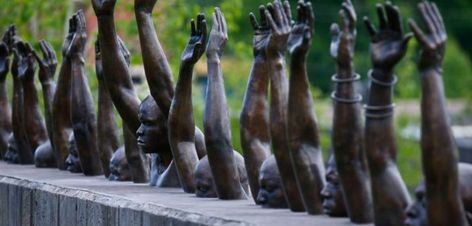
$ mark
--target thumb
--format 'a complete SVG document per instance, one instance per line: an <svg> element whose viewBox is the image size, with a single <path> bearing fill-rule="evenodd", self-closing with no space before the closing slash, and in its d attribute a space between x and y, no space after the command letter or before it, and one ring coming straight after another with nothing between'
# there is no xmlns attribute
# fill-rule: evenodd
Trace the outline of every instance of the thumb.
<svg viewBox="0 0 472 226"><path fill-rule="evenodd" d="M402 49L406 49L408 46L409 41L410 41L413 36L413 33L409 32L411 33L406 34L402 41L402 46L401 44Z"/></svg>

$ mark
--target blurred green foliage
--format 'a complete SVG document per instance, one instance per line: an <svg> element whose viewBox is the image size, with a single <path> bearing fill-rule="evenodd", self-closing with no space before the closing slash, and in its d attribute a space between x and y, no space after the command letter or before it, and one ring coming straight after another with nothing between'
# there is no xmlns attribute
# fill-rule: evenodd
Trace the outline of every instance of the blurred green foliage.
<svg viewBox="0 0 472 226"><path fill-rule="evenodd" d="M165 50L176 79L178 73L180 53L184 48L189 36L189 21L202 11L207 15L208 28L210 31L212 7L219 6L225 14L229 27L229 40L223 60L223 68L225 76L225 83L231 117L233 141L235 150L241 151L239 139L239 115L252 60L252 29L247 15L252 11L258 14L258 6L267 2L259 0L196 0L192 1L178 0L158 1L153 15L159 38ZM67 26L67 18L76 10L80 8L85 9L90 30L87 52L89 81L94 95L97 87L93 65L93 43L96 39L96 24L94 14L89 1L75 0L0 0L0 31L4 31L9 24L16 24L20 37L31 42L38 50L37 41L44 38L53 44L61 60L60 48ZM447 96L451 98L472 99L470 88L472 81L472 67L470 58L472 54L472 25L469 18L472 13L472 0L437 0L449 32L448 50L444 65L444 79ZM335 65L329 54L330 34L329 29L332 22L338 22L341 0L331 1L316 1L312 1L316 16L316 31L308 62L310 80L313 85L312 90L322 133L321 140L325 152L331 144L329 134L331 123L326 116L330 101L326 99L332 88L330 77L335 71ZM369 39L361 18L366 15L376 24L375 4L382 1L372 0L353 0L358 14L358 31L355 62L355 69L364 79L362 84L366 84L367 72L370 68ZM132 65L142 64L136 21L134 17L133 0L118 0L116 11L117 31L132 52ZM418 51L417 42L411 41L407 55L395 70L400 80L395 92L397 98L420 98L420 81L415 62ZM399 163L402 174L410 188L415 185L420 177L419 143L399 138ZM196 124L202 129L206 69L205 56L196 67L196 81L193 92ZM400 7L406 27L406 19L412 17L419 21L416 5L420 0L397 0L393 2ZM405 123L418 123L418 119L403 117L398 120L398 128L403 127ZM290 0L294 14L296 0ZM138 90L146 95L147 90Z"/></svg>

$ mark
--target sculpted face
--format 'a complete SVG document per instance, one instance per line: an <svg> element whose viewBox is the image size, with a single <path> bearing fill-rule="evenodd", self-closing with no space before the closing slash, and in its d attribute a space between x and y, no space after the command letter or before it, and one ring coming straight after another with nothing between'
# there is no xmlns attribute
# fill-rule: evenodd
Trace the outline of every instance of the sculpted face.
<svg viewBox="0 0 472 226"><path fill-rule="evenodd" d="M126 158L125 151L124 147L120 147L112 156L111 160L110 161L110 171L109 180L112 181L128 181L132 179L132 177L130 169Z"/></svg>
<svg viewBox="0 0 472 226"><path fill-rule="evenodd" d="M212 198L217 197L216 189L215 186L211 172L210 164L209 163L208 158L209 157L205 156L199 162L196 167L196 169L194 173L194 181L196 188L196 195L197 197L206 198Z"/></svg>
<svg viewBox="0 0 472 226"><path fill-rule="evenodd" d="M155 153L160 150L170 150L167 137L167 129L166 125L167 121L164 117L154 100L151 96L147 96L143 101L140 106L139 113L139 119L141 123L140 127L136 132L138 144L141 150L145 153Z"/></svg>
<svg viewBox="0 0 472 226"><path fill-rule="evenodd" d="M34 154L34 160L35 166L40 168L51 167L55 167L57 166L55 157L50 141L49 141L42 143L36 150Z"/></svg>
<svg viewBox="0 0 472 226"><path fill-rule="evenodd" d="M348 217L346 208L344 204L344 199L342 191L340 186L338 173L337 171L335 162L333 156L331 156L329 161L327 165L326 178L326 182L327 182L325 186L321 192L321 196L323 197L323 205L324 213L332 217Z"/></svg>
<svg viewBox="0 0 472 226"><path fill-rule="evenodd" d="M15 164L19 163L19 160L17 147L15 139L13 133L11 133L8 138L8 146L7 151L5 155L4 160L9 163L13 163Z"/></svg>
<svg viewBox="0 0 472 226"><path fill-rule="evenodd" d="M210 166L207 155L199 161L196 167L194 174L194 181L196 188L196 197L207 198L217 197L216 189L212 175ZM234 156L234 160L236 164L240 179L240 183L246 193L249 194L249 184L246 171L243 157L237 151L233 151Z"/></svg>
<svg viewBox="0 0 472 226"><path fill-rule="evenodd" d="M74 134L72 133L70 133L68 146L69 152L69 154L66 160L66 162L67 170L73 173L81 173L82 171L81 165L80 162L78 155L75 139Z"/></svg>
<svg viewBox="0 0 472 226"><path fill-rule="evenodd" d="M415 190L415 194L416 198L415 202L410 205L406 210L406 213L407 217L405 221L405 226L426 226L427 218L426 207L425 186L424 182L421 182Z"/></svg>
<svg viewBox="0 0 472 226"><path fill-rule="evenodd" d="M288 208L288 206L281 185L281 181L279 173L274 156L273 155L265 160L261 167L260 171L259 182L260 188L259 193L257 196L257 200L263 208Z"/></svg>

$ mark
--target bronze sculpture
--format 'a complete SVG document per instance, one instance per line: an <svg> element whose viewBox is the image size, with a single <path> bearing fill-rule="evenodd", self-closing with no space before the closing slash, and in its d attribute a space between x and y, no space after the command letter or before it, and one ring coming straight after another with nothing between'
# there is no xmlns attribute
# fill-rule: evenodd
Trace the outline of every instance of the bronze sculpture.
<svg viewBox="0 0 472 226"><path fill-rule="evenodd" d="M302 212L305 211L303 201L300 194L293 167L293 163L291 156L287 131L288 95L289 90L288 83L285 72L285 62L284 55L287 48L287 44L291 29L291 18L289 18L289 3L283 5L279 0L275 0L272 5L270 2L264 12L269 29L269 35L263 40L261 40L261 48L263 48L267 57L268 69L270 76L270 91L271 95L270 108L270 131L272 148L278 167L280 174L284 192L286 196L289 207L292 211Z"/></svg>
<svg viewBox="0 0 472 226"><path fill-rule="evenodd" d="M10 133L10 134L7 141L8 146L7 151L5 154L4 158L3 158L6 162L14 164L18 164L20 163L19 160L18 151L15 138L13 133Z"/></svg>
<svg viewBox="0 0 472 226"><path fill-rule="evenodd" d="M120 147L113 153L111 158L110 161L109 169L110 173L108 177L109 181L131 181L132 179L132 174L128 163L126 158L125 151L125 147Z"/></svg>
<svg viewBox="0 0 472 226"><path fill-rule="evenodd" d="M173 156L180 182L184 191L188 193L195 193L195 187L193 179L194 171L198 162L198 158L196 150L195 139L195 124L193 116L192 95L192 81L193 67L203 54L206 44L207 35L205 17L201 14L197 18L196 27L194 21L191 22L191 36L182 56L179 76L174 97L173 97L169 113L168 122L169 139Z"/></svg>
<svg viewBox="0 0 472 226"><path fill-rule="evenodd" d="M239 172L237 168L237 162L234 155L231 138L231 133L229 115L224 87L223 72L221 66L221 57L228 38L228 31L226 21L223 14L218 7L216 8L213 17L213 26L208 41L208 46L206 51L208 72L208 80L205 101L205 106L203 122L204 126L205 141L208 158L216 189L217 194L219 199L229 200L234 199L243 199L247 197L246 191L248 185L241 185L240 180L244 176L238 174L246 172ZM194 50L187 48L182 57L182 61L196 62L195 55L191 51L199 51L195 54L203 55L207 41L206 32L206 20L202 14L197 24L197 30L192 29L192 33L201 34L203 38L194 44Z"/></svg>
<svg viewBox="0 0 472 226"><path fill-rule="evenodd" d="M268 31L268 25L265 18L265 6L259 8L261 20L261 24L258 23L254 14L250 12L250 20L254 31L253 42L253 61L251 70L243 103L243 108L240 115L240 133L241 141L247 174L252 195L256 204L261 204L256 200L260 189L259 182L260 168L264 161L271 155L270 146L269 116L268 99L268 93L269 77L267 61L264 49L262 48L261 41L267 38L270 33Z"/></svg>
<svg viewBox="0 0 472 226"><path fill-rule="evenodd" d="M24 109L24 92L21 77L24 77L28 70L32 70L31 64L33 64L34 60L31 47L26 43L22 41L19 41L14 44L13 50L14 56L12 64L13 86L12 111L12 116L13 136L15 140L17 153L18 153L18 162L21 164L34 164L33 152L27 138L27 133L25 128Z"/></svg>
<svg viewBox="0 0 472 226"><path fill-rule="evenodd" d="M393 87L396 81L394 74L394 66L402 59L406 52L408 42L412 36L411 34L404 35L400 13L398 8L389 2L383 5L377 4L377 11L380 23L379 30L376 30L370 21L366 17L364 20L371 38L370 49L373 68L369 74L371 80L367 103L365 110L366 119L365 126L365 137L370 137L365 142L366 153L371 177L372 197L374 208L374 221L376 225L402 225L405 218L404 209L408 206L411 201L406 187L398 170L396 163L396 149L393 115L394 104L392 103Z"/></svg>
<svg viewBox="0 0 472 226"><path fill-rule="evenodd" d="M119 146L118 128L113 110L113 103L105 83L103 79L103 69L100 48L98 40L95 43L95 67L96 75L98 83L98 101L97 124L97 131L98 149L101 156L101 162L104 171L105 177L109 178L111 169L109 168L111 159L114 152L118 150Z"/></svg>
<svg viewBox="0 0 472 226"><path fill-rule="evenodd" d="M194 173L193 178L195 186L195 193L197 197L204 198L218 198L217 194L216 187L213 176L211 171L210 164L208 160L208 156L206 156L200 160L197 165ZM238 152L234 151L233 152L236 170L238 171L239 177L239 181L242 187L247 195L249 192L249 183L245 167L244 158Z"/></svg>
<svg viewBox="0 0 472 226"><path fill-rule="evenodd" d="M275 157L272 155L262 163L259 174L259 191L256 197L258 202L262 207L269 208L288 208L288 203L286 197L284 193L279 171L276 162Z"/></svg>
<svg viewBox="0 0 472 226"><path fill-rule="evenodd" d="M355 223L368 223L373 221L373 210L369 174L364 149L364 144L362 120L361 115L361 104L362 98L360 94L355 91L354 82L360 79L360 76L355 73L353 62L355 45L357 32L356 28L357 18L354 7L350 0L345 0L339 13L342 27L335 23L331 27L332 42L331 43L331 55L336 63L336 69L337 73L331 78L335 84L335 90L332 95L334 112L333 123L332 144L341 188L343 191L347 211L351 221Z"/></svg>
<svg viewBox="0 0 472 226"><path fill-rule="evenodd" d="M8 147L8 139L12 131L11 110L10 105L8 99L6 78L10 69L10 60L9 56L11 55L14 42L14 38L16 34L16 30L15 26L11 25L7 30L3 36L2 40L0 44L0 115L2 115L0 122L0 154L1 158L5 159L5 155L7 151Z"/></svg>
<svg viewBox="0 0 472 226"><path fill-rule="evenodd" d="M71 62L71 88L70 119L72 123L76 145L83 173L91 176L103 174L103 167L108 167L108 165L101 165L100 160L107 163L110 159L101 159L108 156L99 155L97 139L97 129L96 118L93 101L85 72L85 50L86 38L85 17L82 11L78 11L75 18L77 28L65 53Z"/></svg>
<svg viewBox="0 0 472 226"><path fill-rule="evenodd" d="M290 152L292 158L294 170L297 181L306 211L310 214L323 214L321 191L325 183L324 177L325 171L320 142L317 122L314 112L312 94L310 90L310 84L308 80L307 68L306 64L309 50L311 46L311 41L314 31L314 13L310 2L299 1L297 9L298 13L298 18L292 27L288 42L288 49L291 55L288 106L289 109L287 126ZM285 7L289 10L289 5ZM284 4L288 5L287 0Z"/></svg>
<svg viewBox="0 0 472 226"><path fill-rule="evenodd" d="M347 208L346 210L344 195L341 187L339 175L337 169L336 162L333 155L331 155L326 166L326 184L321 193L322 198L323 196L323 209L325 214L331 217L348 217Z"/></svg>
<svg viewBox="0 0 472 226"><path fill-rule="evenodd" d="M82 169L79 158L76 144L75 137L72 131L67 131L70 135L68 139L68 145L67 143L68 153L69 153L65 161L66 170L72 173L82 173Z"/></svg>
<svg viewBox="0 0 472 226"><path fill-rule="evenodd" d="M41 83L43 94L44 110L47 134L48 139L43 142L36 150L34 154L35 162L36 167L50 167L57 168L56 158L54 152L53 144L51 141L53 136L52 121L52 104L55 93L56 88L56 84L54 80L54 76L56 69L57 63L57 59L54 50L48 42L43 40L39 43L43 56L42 60L35 51L33 53L39 66L39 79ZM40 114L37 115L41 118Z"/></svg>
<svg viewBox="0 0 472 226"><path fill-rule="evenodd" d="M93 7L98 20L99 36L99 42L101 47L104 77L105 82L109 91L114 105L123 120L124 124L130 131L135 131L139 133L138 129L141 123L138 114L140 107L140 102L135 93L133 85L130 78L129 70L124 57L121 52L115 29L114 18L114 7L117 0L92 0ZM125 149L131 153L126 153L127 159L133 173L133 181L137 183L146 182L148 180L144 153L137 150ZM171 151L168 149L158 149L157 150L165 154ZM138 138L138 145L141 143ZM141 136L137 133L136 137ZM165 140L163 136L161 139Z"/></svg>
<svg viewBox="0 0 472 226"><path fill-rule="evenodd" d="M55 153L57 165L60 170L67 170L70 164L66 164L66 159L68 159L69 153L69 140L70 136L73 136L72 130L72 126L70 118L71 112L70 114L71 80L71 59L67 56L66 52L71 43L73 37L77 29L77 15L73 15L69 20L69 28L62 47L62 54L63 58L59 72L55 94L52 103L52 128L53 132L51 140Z"/></svg>
<svg viewBox="0 0 472 226"><path fill-rule="evenodd" d="M422 116L421 125L421 141L423 172L425 179L425 197L427 220L427 224L432 226L447 225L468 225L460 195L459 176L457 162L457 149L448 118L446 108L446 102L442 77L442 65L446 48L447 35L442 17L436 5L427 1L418 4L419 11L426 26L426 32L423 32L413 20L409 20L409 25L421 47L421 51L418 62L418 69L421 75L422 92L421 109Z"/></svg>

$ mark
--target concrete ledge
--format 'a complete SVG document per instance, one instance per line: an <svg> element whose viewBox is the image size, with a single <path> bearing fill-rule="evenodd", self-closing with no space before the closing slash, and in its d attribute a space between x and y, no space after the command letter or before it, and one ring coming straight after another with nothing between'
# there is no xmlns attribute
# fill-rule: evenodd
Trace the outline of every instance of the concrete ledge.
<svg viewBox="0 0 472 226"><path fill-rule="evenodd" d="M39 169L29 166L10 165L0 162L0 226L19 225L43 225L47 226L62 225L70 226L79 225L88 225L92 226L101 225L169 225L176 226L187 225L191 226L214 225L269 225L273 226L284 225L351 225L347 219L334 219L323 216L309 216L303 213L292 213L286 210L263 209L253 204L251 200L223 201L215 199L200 199L191 194L185 194L179 189L166 189L150 187L145 184L134 184L130 182L111 182L102 177L86 177L79 174L73 174L55 169Z"/></svg>

